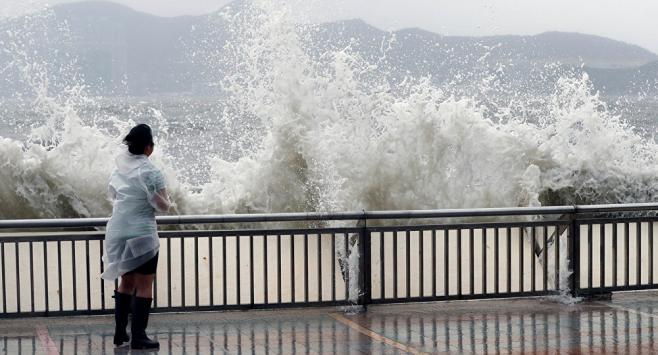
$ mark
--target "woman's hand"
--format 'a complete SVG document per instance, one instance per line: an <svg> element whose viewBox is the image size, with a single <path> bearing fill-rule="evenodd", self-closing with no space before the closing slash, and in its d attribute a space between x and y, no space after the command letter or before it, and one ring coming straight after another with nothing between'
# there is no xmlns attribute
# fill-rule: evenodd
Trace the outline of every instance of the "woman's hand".
<svg viewBox="0 0 658 355"><path fill-rule="evenodd" d="M169 199L168 193L166 189L159 190L153 197L154 206L157 212L167 212L170 208L171 207L171 203Z"/></svg>

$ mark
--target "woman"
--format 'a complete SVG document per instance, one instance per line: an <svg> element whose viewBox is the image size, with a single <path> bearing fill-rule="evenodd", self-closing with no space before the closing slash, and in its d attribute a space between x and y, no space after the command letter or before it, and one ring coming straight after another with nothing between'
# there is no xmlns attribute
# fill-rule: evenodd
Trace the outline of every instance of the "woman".
<svg viewBox="0 0 658 355"><path fill-rule="evenodd" d="M105 240L105 254L103 258L106 269L101 278L107 280L116 280L120 275L121 279L118 290L115 290L115 318L116 324L114 342L117 347L126 345L130 339L126 331L129 315L132 306L131 339L130 344L132 349L159 349L159 343L148 338L145 332L151 307L153 287L158 260L159 242L155 217L155 212L166 212L170 205L162 174L148 159L154 149L152 133L149 125L141 124L131 129L124 141L128 148L126 152L119 155L116 160L116 169L111 176L109 184L109 194L113 202L113 214L107 225Z"/></svg>

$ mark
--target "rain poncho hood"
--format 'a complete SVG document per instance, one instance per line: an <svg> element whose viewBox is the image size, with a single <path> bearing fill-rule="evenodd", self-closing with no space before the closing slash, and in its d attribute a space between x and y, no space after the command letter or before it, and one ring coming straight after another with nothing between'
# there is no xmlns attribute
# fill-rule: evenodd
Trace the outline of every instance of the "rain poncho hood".
<svg viewBox="0 0 658 355"><path fill-rule="evenodd" d="M126 152L119 155L116 159L116 170L111 174L108 190L109 195L113 202L113 211L112 216L107 225L105 240L105 253L103 257L105 268L102 278L108 280L115 280L120 276L137 268L156 255L159 250L159 242L155 217L157 206L156 199L158 195L165 187L163 175L150 161L146 155L134 155Z"/></svg>

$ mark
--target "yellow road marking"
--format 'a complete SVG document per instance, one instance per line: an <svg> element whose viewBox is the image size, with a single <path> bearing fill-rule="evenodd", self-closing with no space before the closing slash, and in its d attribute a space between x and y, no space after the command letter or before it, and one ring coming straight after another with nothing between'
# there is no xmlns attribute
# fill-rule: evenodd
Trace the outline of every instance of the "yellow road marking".
<svg viewBox="0 0 658 355"><path fill-rule="evenodd" d="M387 344L407 353L416 355L427 354L407 345L403 344L379 334L337 313L330 313L329 316L330 316L339 322L377 341Z"/></svg>

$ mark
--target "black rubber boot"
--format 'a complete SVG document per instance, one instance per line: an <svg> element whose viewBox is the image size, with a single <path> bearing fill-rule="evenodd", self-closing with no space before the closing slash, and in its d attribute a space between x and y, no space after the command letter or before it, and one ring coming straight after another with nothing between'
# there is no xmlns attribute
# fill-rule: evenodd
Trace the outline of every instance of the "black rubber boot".
<svg viewBox="0 0 658 355"><path fill-rule="evenodd" d="M125 294L115 291L114 295L115 303L115 325L114 346L120 347L128 344L130 338L126 332L126 328L128 323L128 319L131 309L131 305L132 295Z"/></svg>
<svg viewBox="0 0 658 355"><path fill-rule="evenodd" d="M159 343L148 338L145 331L148 324L148 320L151 308L152 298L147 298L135 297L133 305L133 313L131 325L131 331L132 335L131 348L140 350L159 349Z"/></svg>

